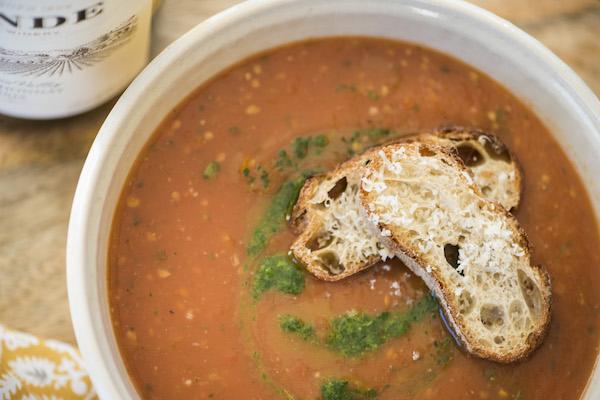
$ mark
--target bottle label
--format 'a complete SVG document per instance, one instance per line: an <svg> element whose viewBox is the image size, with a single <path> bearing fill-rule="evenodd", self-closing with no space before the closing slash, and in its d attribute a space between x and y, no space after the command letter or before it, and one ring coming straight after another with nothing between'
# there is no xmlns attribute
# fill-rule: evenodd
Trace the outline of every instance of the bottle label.
<svg viewBox="0 0 600 400"><path fill-rule="evenodd" d="M97 106L122 90L144 66L148 60L151 0L86 0L44 2L37 0L0 0L0 113L29 118L56 118L75 114Z"/></svg>

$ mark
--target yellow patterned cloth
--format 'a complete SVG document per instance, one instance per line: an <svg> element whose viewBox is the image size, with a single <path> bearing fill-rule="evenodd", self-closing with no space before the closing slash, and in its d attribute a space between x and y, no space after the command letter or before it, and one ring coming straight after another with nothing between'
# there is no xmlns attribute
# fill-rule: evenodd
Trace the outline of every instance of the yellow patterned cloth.
<svg viewBox="0 0 600 400"><path fill-rule="evenodd" d="M32 335L10 330L0 325L0 400L80 400L96 400L97 398L88 375L83 366L83 361L78 350L72 346L58 341L40 339Z"/></svg>

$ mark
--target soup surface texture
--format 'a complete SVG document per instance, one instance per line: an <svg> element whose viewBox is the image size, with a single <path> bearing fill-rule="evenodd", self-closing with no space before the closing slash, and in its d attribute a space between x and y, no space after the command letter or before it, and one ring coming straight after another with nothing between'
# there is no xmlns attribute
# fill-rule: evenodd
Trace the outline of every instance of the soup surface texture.
<svg viewBox="0 0 600 400"><path fill-rule="evenodd" d="M113 323L125 363L143 399L433 399L579 399L598 353L600 291L593 288L600 279L598 229L587 195L575 171L542 123L517 99L485 75L449 57L412 44L367 38L333 38L294 44L267 52L234 66L200 88L169 115L151 139L130 174L116 212L110 246L108 279ZM385 261L340 282L319 281L294 262L288 252L294 237L285 220L307 173L331 169L335 164L375 144L414 132L431 131L444 123L478 127L497 134L515 154L523 171L522 201L514 213L533 244L533 262L545 265L553 281L552 323L543 345L523 363L503 365L466 356L451 337L425 284L397 260Z"/></svg>

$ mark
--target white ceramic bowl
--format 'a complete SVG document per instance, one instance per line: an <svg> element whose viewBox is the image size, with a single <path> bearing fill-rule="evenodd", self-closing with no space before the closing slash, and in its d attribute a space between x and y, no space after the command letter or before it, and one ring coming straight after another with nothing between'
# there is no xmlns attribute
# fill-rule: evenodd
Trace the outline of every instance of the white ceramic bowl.
<svg viewBox="0 0 600 400"><path fill-rule="evenodd" d="M375 2L360 0L254 0L234 7L200 24L165 50L146 68L121 97L102 127L91 149L78 184L71 215L67 251L68 293L76 337L96 390L102 399L134 399L138 397L121 360L111 325L107 296L107 247L113 213L128 172L141 148L167 113L194 89L231 64L266 49L307 38L340 35L362 35L391 38L420 43L455 57L490 75L528 104L550 129L581 175L591 197L596 216L600 215L600 180L595 175L600 169L600 104L595 96L569 68L541 44L509 23L483 10L459 1L421 0L379 0ZM597 365L583 398L600 399L600 369Z"/></svg>

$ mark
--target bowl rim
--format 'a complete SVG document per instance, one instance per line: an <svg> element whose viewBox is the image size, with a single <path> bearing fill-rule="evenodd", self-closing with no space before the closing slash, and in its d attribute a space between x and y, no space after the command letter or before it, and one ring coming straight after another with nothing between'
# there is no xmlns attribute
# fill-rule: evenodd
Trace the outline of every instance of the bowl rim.
<svg viewBox="0 0 600 400"><path fill-rule="evenodd" d="M115 382L112 378L114 373L105 356L106 337L94 328L98 312L98 300L89 289L89 277L88 268L97 267L89 264L88 234L98 231L90 216L99 211L92 207L94 198L99 196L97 183L103 176L103 166L109 157L121 125L135 112L135 104L160 77L162 73L199 42L209 40L214 35L232 24L273 8L302 4L306 7L318 7L319 0L248 0L213 16L193 28L162 51L138 76L120 98L104 122L88 154L79 179L73 201L68 229L67 248L67 283L70 311L77 342L95 388L101 398L121 398L130 378L123 377L121 382ZM591 90L573 70L537 40L507 21L479 7L461 0L448 1L440 0L386 0L377 5L394 4L405 4L416 7L444 9L485 24L500 35L504 36L531 52L551 69L556 76L560 77L579 107L583 109L592 126L596 126L595 135L600 142L600 102ZM361 0L329 0L327 4L357 3Z"/></svg>

